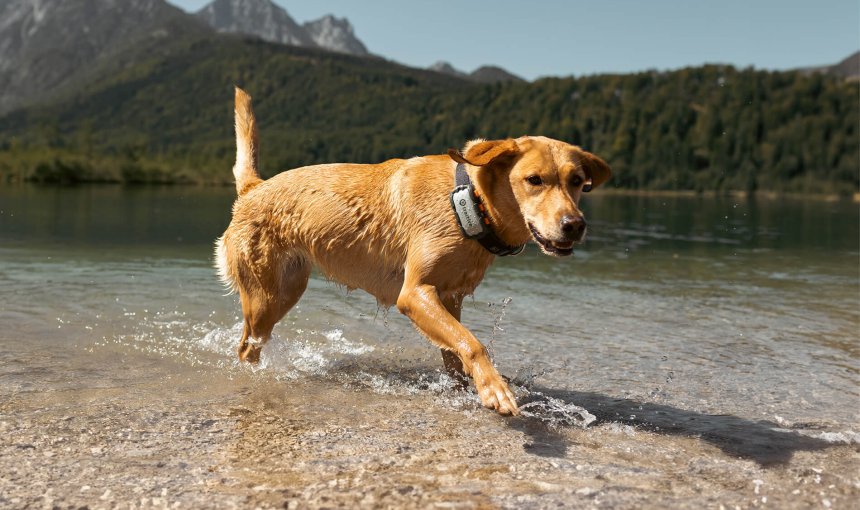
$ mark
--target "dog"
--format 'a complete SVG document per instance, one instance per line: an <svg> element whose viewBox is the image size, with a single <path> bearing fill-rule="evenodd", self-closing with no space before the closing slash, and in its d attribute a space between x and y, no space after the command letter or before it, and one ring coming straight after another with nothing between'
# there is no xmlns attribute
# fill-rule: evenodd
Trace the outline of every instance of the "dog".
<svg viewBox="0 0 860 510"><path fill-rule="evenodd" d="M545 254L560 257L569 255L586 234L586 222L579 205L582 193L605 183L612 173L604 160L574 145L545 137L525 136L514 139L469 141L462 151L448 150L448 154L389 160L378 164L325 164L296 168L263 181L258 171L258 134L250 96L237 87L235 93L236 160L233 171L238 196L232 208L232 222L216 242L215 255L219 275L228 288L239 293L245 325L237 352L241 361L256 363L277 322L297 303L306 288L313 265L327 277L351 289L360 288L374 296L383 307L395 306L441 351L446 371L460 382L471 376L482 404L504 415L517 415L518 409L514 394L492 363L484 346L460 321L462 300L476 289L495 256L517 253L531 239Z"/></svg>

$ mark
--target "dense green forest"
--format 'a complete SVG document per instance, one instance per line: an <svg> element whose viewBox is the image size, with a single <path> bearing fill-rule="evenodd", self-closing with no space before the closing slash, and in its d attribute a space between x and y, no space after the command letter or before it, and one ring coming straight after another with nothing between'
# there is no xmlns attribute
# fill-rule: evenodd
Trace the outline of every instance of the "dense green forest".
<svg viewBox="0 0 860 510"><path fill-rule="evenodd" d="M229 183L233 156L232 113L232 84L240 84L253 95L262 137L261 164L268 175L300 165L334 161L375 162L390 158L439 153L475 137L488 138L540 134L575 143L604 157L615 170L610 186L629 189L744 191L758 190L852 194L860 188L860 83L825 75L707 66L664 72L543 79L535 82L482 85L386 62L264 43L257 40L220 36L182 42L179 48L111 68L82 88L49 105L20 110L0 118L0 179L7 181L79 182L83 181Z"/></svg>

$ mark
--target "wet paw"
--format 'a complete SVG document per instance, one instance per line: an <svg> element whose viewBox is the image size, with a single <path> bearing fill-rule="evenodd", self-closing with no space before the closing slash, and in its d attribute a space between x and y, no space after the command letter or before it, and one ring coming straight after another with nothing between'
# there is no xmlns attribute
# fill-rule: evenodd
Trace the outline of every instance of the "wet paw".
<svg viewBox="0 0 860 510"><path fill-rule="evenodd" d="M480 384L476 384L479 396L484 407L496 410L499 414L506 415L518 415L519 411L515 397L504 380L496 373L495 376L488 377Z"/></svg>
<svg viewBox="0 0 860 510"><path fill-rule="evenodd" d="M241 345L238 350L238 354L240 361L247 362L253 364L259 363L262 348L249 342Z"/></svg>

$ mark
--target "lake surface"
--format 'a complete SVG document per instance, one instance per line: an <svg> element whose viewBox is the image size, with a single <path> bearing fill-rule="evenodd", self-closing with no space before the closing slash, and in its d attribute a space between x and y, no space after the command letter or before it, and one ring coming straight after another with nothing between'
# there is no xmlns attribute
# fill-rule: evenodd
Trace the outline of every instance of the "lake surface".
<svg viewBox="0 0 860 510"><path fill-rule="evenodd" d="M212 244L229 222L232 188L27 187L0 188L0 421L5 457L16 464L0 469L0 502L43 504L57 476L77 480L73 492L55 488L56 501L91 504L140 500L200 504L186 483L197 483L224 506L252 504L279 506L282 502L417 505L461 501L467 506L541 506L610 503L633 505L757 504L770 488L772 503L837 505L857 496L857 449L860 425L860 215L857 204L796 199L766 200L590 194L584 198L589 237L571 259L552 259L530 245L521 256L497 259L473 298L464 304L463 321L489 348L501 372L512 379L525 416L506 420L480 408L475 393L456 391L441 371L441 356L394 310L378 309L374 300L360 291L349 293L315 275L299 305L279 324L257 370L236 364L235 351L241 329L239 299L225 294L212 269ZM505 466L481 478L466 469L442 493L419 481L430 465L448 466L433 481L473 465L477 457L486 466ZM378 472L356 487L339 480L364 480L356 469L400 459L407 449L416 457L381 476ZM43 454L53 467L22 467L22 456ZM82 463L104 472L93 481L72 467ZM725 472L694 477L695 463ZM456 437L429 441L440 430L460 430ZM133 442L142 453L131 462L126 453ZM189 431L206 426L210 443ZM46 430L63 439L58 447L45 438ZM667 457L687 467L669 472ZM471 461L459 456L476 448ZM265 441L281 445L272 454ZM833 476L826 489L820 476Z"/></svg>

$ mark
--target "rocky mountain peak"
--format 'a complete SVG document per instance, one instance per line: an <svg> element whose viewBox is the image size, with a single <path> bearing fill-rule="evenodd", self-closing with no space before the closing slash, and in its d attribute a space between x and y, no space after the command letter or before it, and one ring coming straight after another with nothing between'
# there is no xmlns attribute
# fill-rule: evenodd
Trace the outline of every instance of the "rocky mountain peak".
<svg viewBox="0 0 860 510"><path fill-rule="evenodd" d="M282 8L269 0L215 0L197 12L196 16L220 32L242 33L257 36L268 41L298 46L314 47L316 45L303 28Z"/></svg>
<svg viewBox="0 0 860 510"><path fill-rule="evenodd" d="M270 42L307 47L317 47L338 52L364 56L369 54L366 47L355 35L352 25L344 18L338 18L331 15L300 25L281 7L270 0L215 0L197 12L196 16L220 32L242 33L259 37Z"/></svg>
<svg viewBox="0 0 860 510"><path fill-rule="evenodd" d="M308 22L303 25L308 34L318 46L334 51L357 55L368 55L367 47L355 36L353 28L349 21L345 18L338 18L332 15L327 15L317 20Z"/></svg>

